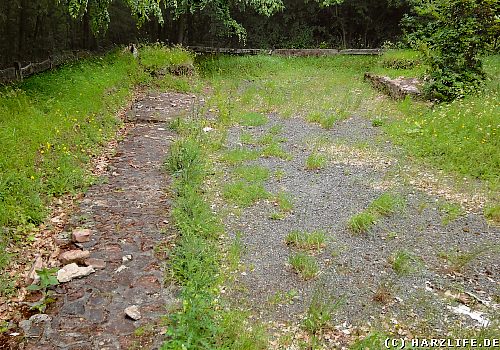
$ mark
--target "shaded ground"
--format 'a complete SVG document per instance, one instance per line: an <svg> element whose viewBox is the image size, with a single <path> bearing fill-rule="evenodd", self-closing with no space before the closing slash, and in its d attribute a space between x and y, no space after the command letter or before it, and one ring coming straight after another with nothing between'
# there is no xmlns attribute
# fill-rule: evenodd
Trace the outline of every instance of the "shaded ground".
<svg viewBox="0 0 500 350"><path fill-rule="evenodd" d="M168 185L168 179L162 168L173 135L163 122L190 109L194 101L193 96L166 93L148 96L135 104L132 117L136 120L136 124L117 148L115 156L111 160L103 183L91 187L81 202L80 211L72 220L73 224L92 229L92 240L78 247L90 250L91 258L104 260L106 265L89 276L56 287L57 303L38 324L34 322L26 328L26 343L24 349L122 349L140 348L151 349L158 348L163 339L160 323L161 317L176 305L175 290L163 288L164 273L162 265L163 247L173 238L168 235L169 200L165 191ZM143 317L136 322L125 316L124 309L137 304ZM62 249L76 248L70 244Z"/></svg>
<svg viewBox="0 0 500 350"><path fill-rule="evenodd" d="M395 148L381 139L379 130L363 117L355 116L339 122L330 132L299 118L281 118L271 114L270 123L261 127L235 127L230 130L227 144L229 148L241 147L240 138L243 132L250 132L256 139L276 124L284 127L279 135L285 139L283 147L291 157L289 161L276 158L260 158L249 163L262 165L273 172L284 171L283 179L271 178L266 184L267 190L274 193L280 190L290 193L294 203L293 211L282 220L272 220L269 215L276 209L271 201L266 201L228 216L226 224L231 235L241 232L244 252L242 273L236 278L244 287L237 285L232 295L260 318L275 324L298 324L304 316L314 294L320 295L322 299L340 303L333 316L333 323L345 329L355 326L366 328L373 326L394 330L400 328L411 334L441 334L468 326L479 326L471 317L458 315L448 307L464 304L474 310L486 312L488 320L498 317L500 276L499 229L488 225L482 216L464 212L450 220L444 209L448 203L406 184L398 175L401 167L408 165ZM307 230L323 230L327 232L327 244L321 251L313 254L320 265L320 272L314 280L305 281L292 270L287 260L295 250L285 245L285 237L291 230ZM388 190L405 198L406 207L387 217L381 218L369 232L356 235L347 228L348 220L368 207L373 200ZM314 148L329 158L328 166L319 170L305 170L306 158ZM411 271L400 275L394 270L393 257L399 252L409 252ZM487 301L487 306L477 300Z"/></svg>

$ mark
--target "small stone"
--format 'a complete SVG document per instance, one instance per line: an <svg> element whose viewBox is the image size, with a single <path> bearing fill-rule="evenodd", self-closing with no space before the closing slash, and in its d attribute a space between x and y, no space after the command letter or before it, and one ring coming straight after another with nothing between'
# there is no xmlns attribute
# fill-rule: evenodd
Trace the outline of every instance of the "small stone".
<svg viewBox="0 0 500 350"><path fill-rule="evenodd" d="M57 272L57 278L60 283L68 282L75 278L78 278L90 275L90 274L95 272L94 268L90 266L86 267L79 267L75 262L70 264L66 265Z"/></svg>
<svg viewBox="0 0 500 350"><path fill-rule="evenodd" d="M71 241L68 234L59 234L61 235L57 235L54 239L55 243L59 246L69 245L67 244L71 243Z"/></svg>
<svg viewBox="0 0 500 350"><path fill-rule="evenodd" d="M84 262L86 266L90 266L96 269L103 269L106 267L106 263L104 260L95 258L89 258L84 261Z"/></svg>
<svg viewBox="0 0 500 350"><path fill-rule="evenodd" d="M92 234L90 230L88 229L77 229L72 232L72 240L75 242L82 243L89 242Z"/></svg>
<svg viewBox="0 0 500 350"><path fill-rule="evenodd" d="M45 314L38 314L30 317L29 320L24 320L19 322L19 326L23 331L25 337L32 338L39 338L50 331L50 323L52 319L49 315Z"/></svg>
<svg viewBox="0 0 500 350"><path fill-rule="evenodd" d="M132 259L132 255L126 255L122 257L122 261L124 262L131 261Z"/></svg>
<svg viewBox="0 0 500 350"><path fill-rule="evenodd" d="M128 268L127 266L123 265L119 266L116 270L115 273L119 273L124 270Z"/></svg>
<svg viewBox="0 0 500 350"><path fill-rule="evenodd" d="M133 320L137 320L141 319L141 315L139 309L140 308L136 305L132 305L132 306L127 307L124 311L126 315L127 316Z"/></svg>
<svg viewBox="0 0 500 350"><path fill-rule="evenodd" d="M90 252L85 250L72 250L61 253L58 258L64 266L65 265L73 263L78 263L83 264L85 260L85 259L89 258L90 254Z"/></svg>

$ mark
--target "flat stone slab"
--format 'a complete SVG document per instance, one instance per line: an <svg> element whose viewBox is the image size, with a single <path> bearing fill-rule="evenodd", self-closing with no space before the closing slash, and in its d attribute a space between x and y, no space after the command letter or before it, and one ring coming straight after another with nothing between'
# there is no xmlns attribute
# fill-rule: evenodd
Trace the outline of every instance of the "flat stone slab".
<svg viewBox="0 0 500 350"><path fill-rule="evenodd" d="M127 115L128 121L137 122L151 122L155 123L165 122L179 116L185 115L194 109L196 99L196 95L191 95L178 93L168 92L169 93L151 94L138 101L133 106Z"/></svg>

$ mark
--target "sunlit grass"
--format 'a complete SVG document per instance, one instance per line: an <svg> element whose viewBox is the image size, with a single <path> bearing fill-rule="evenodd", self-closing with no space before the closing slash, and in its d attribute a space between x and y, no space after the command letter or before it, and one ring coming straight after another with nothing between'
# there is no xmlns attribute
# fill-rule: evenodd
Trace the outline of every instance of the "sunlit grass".
<svg viewBox="0 0 500 350"><path fill-rule="evenodd" d="M394 118L388 119L385 128L395 142L405 147L409 153L436 167L459 175L482 180L486 182L492 191L497 191L500 185L500 122L498 117L500 113L500 55L485 58L485 67L489 77L483 92L449 103L444 103L431 107L425 103L406 100L398 103L385 101L379 108Z"/></svg>

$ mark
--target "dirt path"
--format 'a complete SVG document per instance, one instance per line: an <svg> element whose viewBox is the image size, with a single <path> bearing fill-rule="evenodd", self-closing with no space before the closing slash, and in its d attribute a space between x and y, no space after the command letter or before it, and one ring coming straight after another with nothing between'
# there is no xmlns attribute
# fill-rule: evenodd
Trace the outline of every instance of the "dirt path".
<svg viewBox="0 0 500 350"><path fill-rule="evenodd" d="M104 183L92 186L86 194L80 205L80 211L73 221L93 232L91 241L80 245L69 244L61 250L80 248L90 251L91 259L98 259L95 268L96 272L86 277L62 284L56 288L57 304L47 314L25 322L26 349L102 350L143 348L154 349L161 345L163 337L158 325L163 315L177 303L174 290L165 288L163 284L164 276L161 245L169 240L168 229L169 206L170 202L166 194L168 179L162 168L173 135L164 122L184 113L192 107L195 96L165 93L148 96L136 103L129 116L134 122L134 126L117 148L115 156L111 159ZM135 321L126 316L124 310L131 305L138 306L141 318Z"/></svg>

